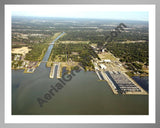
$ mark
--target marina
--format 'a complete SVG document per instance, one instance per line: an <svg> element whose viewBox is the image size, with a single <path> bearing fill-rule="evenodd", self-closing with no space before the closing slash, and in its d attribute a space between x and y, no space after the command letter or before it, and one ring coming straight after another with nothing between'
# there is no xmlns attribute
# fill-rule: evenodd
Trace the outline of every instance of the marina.
<svg viewBox="0 0 160 128"><path fill-rule="evenodd" d="M106 71L104 75L106 75L106 77L111 85L114 90L122 94L136 94L147 95L147 92L142 88L132 79L124 73L116 71Z"/></svg>
<svg viewBox="0 0 160 128"><path fill-rule="evenodd" d="M55 65L54 64L51 68L49 78L54 78L54 76L55 72L54 74L55 69Z"/></svg>
<svg viewBox="0 0 160 128"><path fill-rule="evenodd" d="M52 79L55 77L56 78L61 78L60 73L60 63L56 64L58 63L54 63L53 66L51 66L49 78L53 78Z"/></svg>
<svg viewBox="0 0 160 128"><path fill-rule="evenodd" d="M113 93L117 95L118 93L117 87L115 85L111 79L103 72L101 72L104 78L107 82L109 86L110 86L113 92Z"/></svg>
<svg viewBox="0 0 160 128"><path fill-rule="evenodd" d="M96 70L95 71L99 79L100 80L104 80L104 79L100 71Z"/></svg>
<svg viewBox="0 0 160 128"><path fill-rule="evenodd" d="M107 81L107 82L111 88L114 94L123 94L128 95L126 94L142 95L146 95L148 94L142 87L126 74L127 70L124 69L122 65L118 60L114 61L109 60L105 60L97 61L97 60L93 63L95 67L95 71L97 75L99 80L103 80Z"/></svg>
<svg viewBox="0 0 160 128"><path fill-rule="evenodd" d="M57 78L61 78L60 73L61 75L60 71L61 71L60 63L58 63L57 74Z"/></svg>

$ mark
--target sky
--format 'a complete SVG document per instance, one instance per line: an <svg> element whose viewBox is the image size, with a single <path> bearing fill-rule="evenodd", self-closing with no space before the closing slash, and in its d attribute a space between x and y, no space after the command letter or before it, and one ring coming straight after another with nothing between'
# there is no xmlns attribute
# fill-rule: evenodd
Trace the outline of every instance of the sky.
<svg viewBox="0 0 160 128"><path fill-rule="evenodd" d="M148 10L147 12L147 7L142 8L142 6L119 6L97 5L15 5L11 7L12 12L12 16L30 16L49 17L53 17L80 18L86 18L105 19L109 19L128 20L135 20L148 21L149 17Z"/></svg>

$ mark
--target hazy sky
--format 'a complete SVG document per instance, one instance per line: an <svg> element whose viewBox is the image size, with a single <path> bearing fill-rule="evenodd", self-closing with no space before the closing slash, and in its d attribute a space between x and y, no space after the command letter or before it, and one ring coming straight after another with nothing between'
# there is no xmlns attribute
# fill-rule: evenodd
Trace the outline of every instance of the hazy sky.
<svg viewBox="0 0 160 128"><path fill-rule="evenodd" d="M79 18L90 18L105 19L109 19L128 20L137 20L148 21L148 12L144 10L138 6L134 7L126 6L116 6L98 5L27 5L15 5L17 6L12 6L12 15L15 16L39 16L44 17L42 16L51 17L60 17Z"/></svg>

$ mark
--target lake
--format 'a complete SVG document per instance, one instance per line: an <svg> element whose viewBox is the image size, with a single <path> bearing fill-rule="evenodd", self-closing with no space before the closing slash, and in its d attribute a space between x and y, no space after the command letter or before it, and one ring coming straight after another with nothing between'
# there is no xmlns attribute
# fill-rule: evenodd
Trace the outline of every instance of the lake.
<svg viewBox="0 0 160 128"><path fill-rule="evenodd" d="M35 71L34 73L28 74L23 73L23 70L12 70L12 114L15 115L148 115L148 95L114 95L111 89L106 81L99 81L99 80L95 72L89 72L81 71L74 76L69 82L66 82L66 85L58 92L48 102L43 104L43 107L40 107L39 102L38 104L37 98L43 98L48 91L51 87L51 85L54 85L59 81L55 78L50 80L49 76L50 68L45 67L45 63L41 63L39 67Z"/></svg>

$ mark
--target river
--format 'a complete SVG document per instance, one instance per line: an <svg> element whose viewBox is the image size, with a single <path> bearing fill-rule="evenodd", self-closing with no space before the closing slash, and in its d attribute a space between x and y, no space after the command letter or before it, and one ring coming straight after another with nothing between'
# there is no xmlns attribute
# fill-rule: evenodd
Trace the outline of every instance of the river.
<svg viewBox="0 0 160 128"><path fill-rule="evenodd" d="M64 32L60 34L52 43L48 48L46 53L43 58L42 61L48 61L48 59L49 57L55 42L56 41L66 32Z"/></svg>
<svg viewBox="0 0 160 128"><path fill-rule="evenodd" d="M86 71L81 71L74 76L69 82L66 82L66 84L60 91L56 93L54 97L49 100L48 102L43 104L43 108L39 106L41 105L37 102L37 98L43 98L48 91L51 87L51 85L55 85L58 81L55 76L53 80L49 78L50 68L46 68L46 63L41 63L39 67L34 71L36 72L28 74L23 72L23 70L12 70L12 114L15 115L148 115L148 95L114 95L111 89L106 81L99 81L99 80L95 72L91 71L85 72ZM53 45L50 45L42 61L47 61Z"/></svg>

